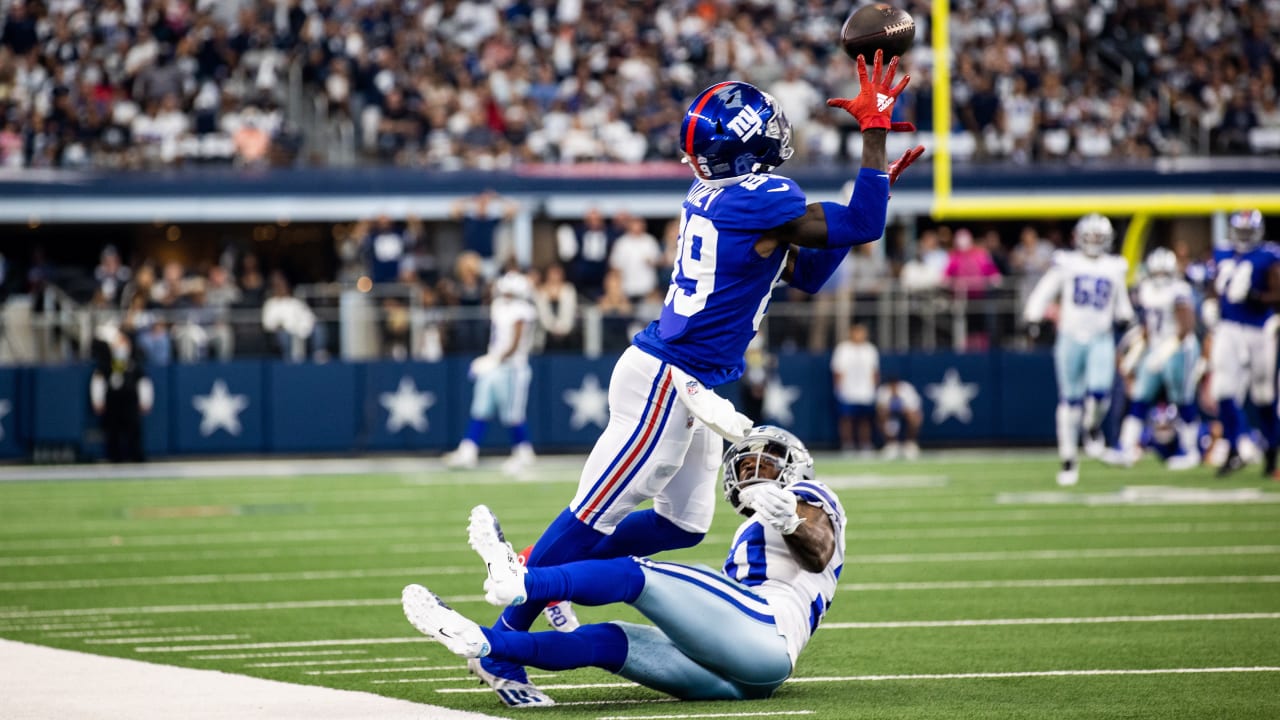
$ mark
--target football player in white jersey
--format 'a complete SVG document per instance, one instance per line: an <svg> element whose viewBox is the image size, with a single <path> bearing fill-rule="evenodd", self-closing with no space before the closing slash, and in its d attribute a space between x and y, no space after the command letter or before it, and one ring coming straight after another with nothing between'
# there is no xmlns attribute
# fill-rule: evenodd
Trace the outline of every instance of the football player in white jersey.
<svg viewBox="0 0 1280 720"><path fill-rule="evenodd" d="M1061 468L1057 475L1058 485L1069 486L1078 483L1078 449L1080 432L1083 427L1087 455L1100 458L1106 450L1100 427L1108 408L1115 370L1114 325L1132 321L1134 314L1126 286L1127 261L1109 252L1115 234L1109 219L1097 214L1089 214L1079 220L1072 234L1076 250L1055 252L1052 266L1036 285L1028 299L1024 311L1024 319L1033 325L1045 319L1052 303L1057 304L1057 338L1054 352L1059 398L1056 421Z"/></svg>
<svg viewBox="0 0 1280 720"><path fill-rule="evenodd" d="M444 456L445 464L451 467L474 468L478 460L478 446L488 422L496 417L510 430L512 454L503 464L504 472L516 475L531 464L535 456L527 434L526 411L531 373L528 358L534 335L533 326L537 316L532 300L532 288L528 278L517 270L509 270L497 280L494 287L495 295L490 307L491 328L488 352L472 361L469 373L474 382L469 426L465 436L456 450Z"/></svg>
<svg viewBox="0 0 1280 720"><path fill-rule="evenodd" d="M733 700L767 698L789 677L797 659L830 606L844 564L846 516L835 493L813 477L813 460L797 437L779 428L761 425L730 447L723 459L725 499L747 519L737 528L723 569L629 557L526 568L519 564L489 508L480 505L472 511L468 539L489 568L485 599L498 606L565 598L584 605L629 603L654 624L644 625L619 621L584 625L572 632L503 632L483 628L450 608L422 585L407 585L401 598L406 616L414 626L463 658L493 657L554 671L595 666L684 700ZM503 700L508 704L534 707L543 703L538 695L513 688Z"/></svg>
<svg viewBox="0 0 1280 720"><path fill-rule="evenodd" d="M1128 411L1122 423L1117 448L1107 452L1103 459L1110 464L1132 466L1141 456L1140 440L1149 417L1152 404L1162 387L1167 401L1178 409L1174 424L1182 453L1169 458L1166 465L1172 470L1185 470L1198 466L1201 460L1198 443L1198 414L1195 389L1199 376L1197 369L1201 354L1200 343L1195 333L1196 313L1191 287L1178 273L1177 258L1170 249L1161 247L1153 250L1146 259L1146 276L1137 287L1137 304L1142 321L1121 364L1122 369L1133 376L1130 386Z"/></svg>
<svg viewBox="0 0 1280 720"><path fill-rule="evenodd" d="M790 124L776 99L748 83L734 80L716 83L692 98L679 133L682 155L694 174L682 207L676 261L661 316L639 332L614 366L608 386L609 422L585 461L575 496L539 537L528 556L529 566L559 565L577 560L650 555L699 543L714 515L716 475L724 436L736 442L752 421L729 411L724 424L706 417L692 406L719 386L740 378L745 369L744 354L767 312L775 286L781 281L813 293L833 274L852 246L878 240L883 236L890 186L901 171L925 151L918 145L893 163L886 158L887 132L906 128L890 121L894 103L909 78L895 80L898 58L886 64L878 51L871 74L859 56L860 89L856 98L828 100L828 105L853 115L863 134L861 165L849 202L810 202L797 181L773 172L793 154ZM487 657L471 667L501 696L517 691L549 703L519 665ZM538 617L542 601L505 608L494 628L526 632Z"/></svg>

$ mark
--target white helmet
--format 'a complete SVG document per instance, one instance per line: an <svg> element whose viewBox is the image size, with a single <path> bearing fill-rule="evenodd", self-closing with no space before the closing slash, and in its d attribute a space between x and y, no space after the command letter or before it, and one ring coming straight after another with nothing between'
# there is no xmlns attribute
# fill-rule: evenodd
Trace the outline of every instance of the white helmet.
<svg viewBox="0 0 1280 720"><path fill-rule="evenodd" d="M754 512L740 501L740 489L759 482L773 481L783 488L798 481L814 479L814 465L812 457L802 442L792 433L779 427L766 425L752 428L743 439L730 446L723 458L724 478L723 482L725 498L739 514L749 516ZM755 472L745 477L739 475L740 464L748 458L755 458ZM773 468L777 471L771 477L760 477L763 468Z"/></svg>
<svg viewBox="0 0 1280 720"><path fill-rule="evenodd" d="M532 286L527 276L522 273L512 270L499 277L495 284L495 293L499 296L504 296L519 299L532 299Z"/></svg>
<svg viewBox="0 0 1280 720"><path fill-rule="evenodd" d="M1105 217L1096 213L1092 213L1080 218L1073 231L1075 246L1088 256L1096 257L1110 250L1114 236L1114 232L1111 222Z"/></svg>
<svg viewBox="0 0 1280 720"><path fill-rule="evenodd" d="M1158 247L1149 254L1145 262L1147 273L1151 278L1172 279L1177 275L1178 265L1177 257L1170 248Z"/></svg>

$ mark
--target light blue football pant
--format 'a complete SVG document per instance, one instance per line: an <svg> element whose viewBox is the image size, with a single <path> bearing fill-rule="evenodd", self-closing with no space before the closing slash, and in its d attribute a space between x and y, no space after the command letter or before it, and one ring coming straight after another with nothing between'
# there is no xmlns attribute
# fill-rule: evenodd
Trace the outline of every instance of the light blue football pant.
<svg viewBox="0 0 1280 720"><path fill-rule="evenodd" d="M489 421L496 417L506 426L517 425L525 421L529 387L531 379L531 370L527 364L504 363L475 378L470 414L472 419Z"/></svg>
<svg viewBox="0 0 1280 720"><path fill-rule="evenodd" d="M1132 400L1149 403L1154 400L1161 387L1165 389L1168 402L1181 406L1193 403L1195 399L1195 384L1192 371L1201 352L1200 343L1194 335L1189 335L1181 344L1177 351L1167 359L1162 368L1154 371L1148 368L1151 348L1146 351L1139 363L1132 391Z"/></svg>
<svg viewBox="0 0 1280 720"><path fill-rule="evenodd" d="M1101 334L1086 342L1082 342L1060 335L1054 347L1055 366L1059 395L1062 400L1074 403L1082 401L1086 394L1097 395L1109 395L1114 381L1115 365L1115 344L1110 334Z"/></svg>
<svg viewBox="0 0 1280 720"><path fill-rule="evenodd" d="M645 587L632 605L657 626L615 622L627 635L629 646L626 660L618 675L685 700L758 699L768 697L790 676L792 666L785 638L778 633L768 604L745 586L705 566L638 560L645 576Z"/></svg>

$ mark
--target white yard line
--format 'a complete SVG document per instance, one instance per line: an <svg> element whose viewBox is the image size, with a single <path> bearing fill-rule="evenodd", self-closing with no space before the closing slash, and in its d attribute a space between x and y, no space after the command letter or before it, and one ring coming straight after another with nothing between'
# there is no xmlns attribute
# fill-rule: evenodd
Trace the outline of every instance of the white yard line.
<svg viewBox="0 0 1280 720"><path fill-rule="evenodd" d="M846 558L846 565L975 562L1022 560L1062 560L1161 557L1258 555L1280 554L1280 545L1242 545L1238 546L1200 547L1109 548L1058 550L996 551L941 553L909 553L897 554L853 555Z"/></svg>
<svg viewBox="0 0 1280 720"><path fill-rule="evenodd" d="M369 578L404 577L408 578L466 574L484 572L477 562L475 566L422 568L423 566L399 568L250 573L214 574L168 576L66 579L62 580L0 582L0 591L60 590L159 585L197 585L231 583L322 581Z"/></svg>
<svg viewBox="0 0 1280 720"><path fill-rule="evenodd" d="M235 660L283 657L299 657L367 654L368 650L360 649L336 650L314 650L254 653L241 653L197 655L192 655L190 659L207 660Z"/></svg>
<svg viewBox="0 0 1280 720"><path fill-rule="evenodd" d="M250 650L254 649L344 646L350 645L355 646L417 643L422 642L434 642L429 638L421 636L414 637L372 638L273 642L229 644L144 647L135 648L136 652L143 653L200 652L216 650Z"/></svg>
<svg viewBox="0 0 1280 720"><path fill-rule="evenodd" d="M499 720L493 716L384 697L375 694L293 684L209 670L197 670L87 654L0 640L0 657L5 657L3 714L6 720L44 720L48 718L75 718L79 720L152 720L198 717L204 720L243 720L247 718L270 718L274 720L346 720L350 718L376 718L383 720Z"/></svg>
<svg viewBox="0 0 1280 720"><path fill-rule="evenodd" d="M1020 537L1032 537L1066 535L1133 535L1146 536L1158 534L1179 535L1205 533L1272 532L1277 528L1276 522L1182 522L1178 523L1129 523L1097 525L1093 524L1006 526L945 527L887 530L866 530L850 529L845 533L848 540L891 540Z"/></svg>
<svg viewBox="0 0 1280 720"><path fill-rule="evenodd" d="M1052 670L1044 671L959 673L947 674L920 674L795 677L788 679L787 683L831 683L895 681L990 679L1087 676L1171 675L1184 674L1261 673L1280 672L1280 666L1255 666L1251 667L1211 667L1189 668ZM640 686L627 682L609 682L611 683L549 684L538 685L541 690L548 691L587 689L608 689L634 687ZM435 692L445 694L464 694L493 692L489 687L476 688L437 688Z"/></svg>
<svg viewBox="0 0 1280 720"><path fill-rule="evenodd" d="M59 630L72 630L92 628L127 628L154 625L154 620L125 621L81 620L76 622L60 623L12 624L0 625L0 632L29 632Z"/></svg>
<svg viewBox="0 0 1280 720"><path fill-rule="evenodd" d="M141 628L121 628L97 630L84 630L42 633L41 638L78 638L138 636L156 632L159 628L151 627ZM199 630L196 627L163 628L173 632L189 632Z"/></svg>
<svg viewBox="0 0 1280 720"><path fill-rule="evenodd" d="M184 613L194 612L199 613L275 610L288 610L343 607L375 607L401 604L399 598L263 602L259 603L229 603L99 608L72 608L68 609L11 611L0 613L0 619L11 619L88 616L142 615Z"/></svg>
<svg viewBox="0 0 1280 720"><path fill-rule="evenodd" d="M141 637L133 637L84 640L85 644L94 645L114 645L138 643L140 644L155 643L184 642L205 642L239 640L249 636L239 634L223 634L219 635L184 635Z"/></svg>
<svg viewBox="0 0 1280 720"><path fill-rule="evenodd" d="M404 672L424 672L457 671L461 669L458 664L444 666L425 666L409 667L379 668L316 670L305 671L303 674L317 676L389 673ZM433 679L432 682L439 682L445 679ZM469 678L465 676L461 678L453 678L465 680Z"/></svg>
<svg viewBox="0 0 1280 720"><path fill-rule="evenodd" d="M328 660L309 660L278 662L254 663L247 663L244 667L307 667L340 665L367 664L417 663L422 661L421 657L411 658L371 658ZM192 656L198 657L231 659L237 656ZM456 664L451 666L438 666L430 669L458 669ZM309 653L317 655L334 654L334 651ZM308 653L281 653L281 655L303 655Z"/></svg>
<svg viewBox="0 0 1280 720"><path fill-rule="evenodd" d="M944 628L959 627L1094 624L1169 622L1207 622L1253 620L1280 620L1280 613L1267 613L1187 614L1148 615L1136 616L1066 617L1048 618L1008 618L918 621L848 622L823 623L822 627L827 630L834 629Z"/></svg>
<svg viewBox="0 0 1280 720"><path fill-rule="evenodd" d="M840 590L857 592L878 591L957 590L1018 588L1056 588L1122 586L1167 586L1213 584L1265 584L1280 583L1280 575L1260 575L1256 576L1197 576L1173 577L1076 578L1007 580L948 581L865 583L841 584Z"/></svg>

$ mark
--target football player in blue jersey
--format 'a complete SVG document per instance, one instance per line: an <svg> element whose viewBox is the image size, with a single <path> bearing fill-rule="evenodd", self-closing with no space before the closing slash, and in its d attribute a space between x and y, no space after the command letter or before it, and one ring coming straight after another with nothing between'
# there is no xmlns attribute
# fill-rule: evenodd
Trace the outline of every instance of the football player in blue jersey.
<svg viewBox="0 0 1280 720"><path fill-rule="evenodd" d="M494 604L535 604L563 598L586 605L630 603L655 625L644 625L618 621L585 625L571 632L503 632L481 627L450 608L422 585L407 585L401 598L407 618L417 628L463 658L488 657L554 671L594 666L684 700L737 700L769 697L785 680L831 604L844 561L846 516L835 493L814 478L812 458L797 437L780 428L764 426L753 428L724 455L724 496L746 519L736 531L721 573L706 567L628 557L525 568L518 563L493 514L483 505L472 510L468 540L489 568L485 599ZM545 704L545 696L516 688L499 688L499 694L508 705L536 707Z"/></svg>
<svg viewBox="0 0 1280 720"><path fill-rule="evenodd" d="M736 380L744 371L744 353L767 310L775 284L783 280L800 289L816 293L854 245L875 241L883 235L890 185L925 149L918 145L891 164L886 159L886 132L914 127L891 121L892 108L910 77L893 84L899 58L892 58L886 67L878 51L869 77L864 59L858 58L860 93L852 99L830 99L826 104L852 114L863 132L862 165L849 203L809 203L796 181L771 172L792 156L790 123L774 98L744 81L724 81L701 91L690 104L679 132L684 158L696 175L683 204L674 270L660 318L638 333L615 365L608 388L610 420L584 465L575 498L541 535L528 555L529 566L556 565L576 560L646 555L696 545L708 530L713 516L715 480L723 437L739 440L752 421L731 411L714 418L698 410L716 386ZM513 692L551 702L529 682L523 668L494 656L469 666L507 701ZM544 604L538 600L508 608L494 628L527 632ZM641 502L652 499L653 508L635 512Z"/></svg>
<svg viewBox="0 0 1280 720"><path fill-rule="evenodd" d="M1277 375L1276 323L1275 307L1280 306L1280 246L1265 241L1262 214L1256 210L1243 210L1230 215L1228 230L1230 246L1214 249L1214 286L1219 318L1214 326L1210 353L1211 393L1216 401L1224 439L1230 448L1226 459L1219 469L1219 475L1229 474L1253 459L1247 449L1253 445L1244 441L1250 430L1242 410L1245 393L1256 407L1260 433L1265 446L1265 476L1276 470L1277 421L1275 388Z"/></svg>

